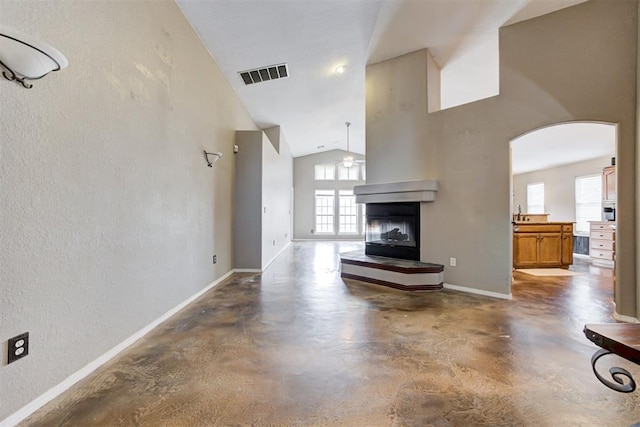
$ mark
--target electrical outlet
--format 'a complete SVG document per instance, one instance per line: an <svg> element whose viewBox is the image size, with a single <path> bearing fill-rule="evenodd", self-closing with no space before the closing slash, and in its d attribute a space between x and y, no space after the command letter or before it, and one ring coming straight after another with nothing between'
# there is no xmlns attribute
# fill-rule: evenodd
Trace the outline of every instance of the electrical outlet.
<svg viewBox="0 0 640 427"><path fill-rule="evenodd" d="M274 239L273 241L273 246L277 245L276 244L276 242Z"/></svg>
<svg viewBox="0 0 640 427"><path fill-rule="evenodd" d="M456 258L452 257L450 259L450 266L455 267L457 265L457 261Z"/></svg>
<svg viewBox="0 0 640 427"><path fill-rule="evenodd" d="M27 332L9 339L8 342L8 359L7 363L11 363L28 355L29 341L29 333Z"/></svg>
<svg viewBox="0 0 640 427"><path fill-rule="evenodd" d="M213 255L213 264L216 264L217 262L217 255Z"/></svg>

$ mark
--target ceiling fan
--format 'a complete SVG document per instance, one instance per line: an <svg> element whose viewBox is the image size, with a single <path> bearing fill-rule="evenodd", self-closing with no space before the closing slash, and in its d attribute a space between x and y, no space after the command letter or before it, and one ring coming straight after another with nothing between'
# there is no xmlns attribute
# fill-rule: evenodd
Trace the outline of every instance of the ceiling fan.
<svg viewBox="0 0 640 427"><path fill-rule="evenodd" d="M347 130L347 135L346 139L347 145L347 152L341 162L340 162L336 164L341 165L347 168L353 167L355 163L356 164L365 163L365 160L355 160L349 149L349 128L351 124L350 122L345 122L345 123Z"/></svg>

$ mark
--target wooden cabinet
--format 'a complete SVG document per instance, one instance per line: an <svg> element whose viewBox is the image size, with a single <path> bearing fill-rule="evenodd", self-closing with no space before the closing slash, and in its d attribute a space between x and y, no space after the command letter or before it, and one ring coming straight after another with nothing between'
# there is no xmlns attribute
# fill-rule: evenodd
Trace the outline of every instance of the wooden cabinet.
<svg viewBox="0 0 640 427"><path fill-rule="evenodd" d="M592 263L602 265L602 266L613 267L615 259L615 222L605 221L592 221L590 224L590 255Z"/></svg>
<svg viewBox="0 0 640 427"><path fill-rule="evenodd" d="M616 201L617 197L616 169L616 166L608 166L603 169L602 182L603 201Z"/></svg>
<svg viewBox="0 0 640 427"><path fill-rule="evenodd" d="M521 224L515 223L513 227L513 268L563 267L573 264L573 223L553 223Z"/></svg>

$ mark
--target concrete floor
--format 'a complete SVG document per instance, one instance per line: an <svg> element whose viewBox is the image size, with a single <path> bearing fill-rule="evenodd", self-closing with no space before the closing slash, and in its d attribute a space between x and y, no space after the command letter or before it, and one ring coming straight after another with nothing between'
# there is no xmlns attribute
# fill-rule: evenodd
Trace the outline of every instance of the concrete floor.
<svg viewBox="0 0 640 427"><path fill-rule="evenodd" d="M238 274L221 284L23 422L27 426L195 426L228 425L459 426L487 425L492 426L625 426L640 421L639 392L620 394L600 384L591 371L590 355L598 349L581 333L585 323L612 322L612 270L595 268L578 259L572 269L586 274L570 277L537 277L515 272L512 301L446 290L430 293L411 294L354 281L341 281L338 271L338 253L356 249L360 244L297 242L290 247L262 274ZM640 367L611 356L607 357L638 376Z"/></svg>

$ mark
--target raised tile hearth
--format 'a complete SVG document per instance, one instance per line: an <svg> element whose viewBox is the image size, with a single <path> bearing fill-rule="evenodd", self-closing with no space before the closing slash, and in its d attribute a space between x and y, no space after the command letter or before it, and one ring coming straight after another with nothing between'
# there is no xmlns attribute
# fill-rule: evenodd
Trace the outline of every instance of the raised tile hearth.
<svg viewBox="0 0 640 427"><path fill-rule="evenodd" d="M380 285L406 291L431 291L443 289L443 276L444 266L440 264L426 263L418 261L399 259L377 256L366 255L362 250L340 253L341 267L341 277Z"/></svg>

